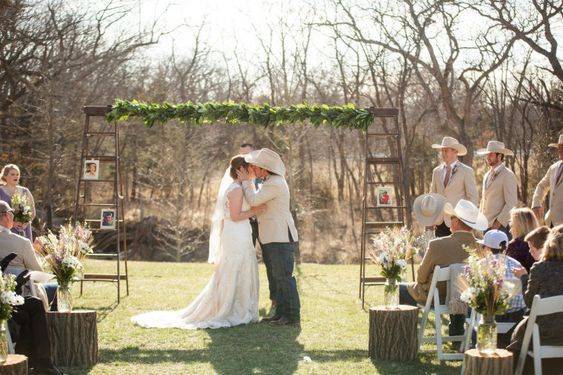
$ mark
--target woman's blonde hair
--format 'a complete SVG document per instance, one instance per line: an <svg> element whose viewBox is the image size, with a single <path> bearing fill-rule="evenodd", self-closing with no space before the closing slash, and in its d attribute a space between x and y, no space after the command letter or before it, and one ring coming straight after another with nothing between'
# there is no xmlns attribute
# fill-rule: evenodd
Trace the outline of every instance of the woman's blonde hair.
<svg viewBox="0 0 563 375"><path fill-rule="evenodd" d="M532 210L526 207L522 208L516 208L511 210L510 227L510 232L514 238L524 237L525 236L539 226L539 224Z"/></svg>
<svg viewBox="0 0 563 375"><path fill-rule="evenodd" d="M6 182L6 177L9 173L10 171L15 170L19 173L21 173L19 168L17 165L13 164L8 164L3 167L1 172L0 173L0 185L6 185L7 181Z"/></svg>
<svg viewBox="0 0 563 375"><path fill-rule="evenodd" d="M554 260L563 261L563 224L553 228L546 241L542 250L542 254L541 261L550 260Z"/></svg>

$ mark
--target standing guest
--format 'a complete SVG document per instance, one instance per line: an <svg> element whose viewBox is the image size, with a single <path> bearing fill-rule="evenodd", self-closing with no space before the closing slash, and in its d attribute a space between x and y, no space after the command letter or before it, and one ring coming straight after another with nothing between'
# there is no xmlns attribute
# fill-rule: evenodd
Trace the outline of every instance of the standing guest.
<svg viewBox="0 0 563 375"><path fill-rule="evenodd" d="M33 197L29 189L19 185L21 173L19 167L14 164L6 164L0 173L0 200L4 201L12 207L12 197L16 192L26 197L32 211L32 218L30 222L24 223L14 222L14 227L11 231L27 238L33 243L33 239L31 223L36 215L35 205Z"/></svg>
<svg viewBox="0 0 563 375"><path fill-rule="evenodd" d="M399 288L399 294L400 303L415 306L419 303L424 304L428 296L435 266L445 267L457 263L465 263L469 255L465 247L474 248L478 243L471 230L486 230L487 222L485 217L472 202L461 199L454 209L448 202L444 207L445 220L453 233L449 236L435 239L429 242L428 247L417 272L417 278L415 283L400 283ZM463 334L464 330L465 314L451 314L450 318L449 331L450 336ZM446 284L441 282L438 286L441 300L446 294ZM437 203L436 210L440 207Z"/></svg>
<svg viewBox="0 0 563 375"><path fill-rule="evenodd" d="M510 232L513 238L509 243L506 251L506 255L518 260L528 273L533 263L536 261L530 252L529 246L525 239L528 234L538 227L538 223L533 211L528 208L520 208L511 210L510 223Z"/></svg>
<svg viewBox="0 0 563 375"><path fill-rule="evenodd" d="M497 141L489 141L486 149L481 149L476 152L477 155L486 156L486 161L490 168L484 176L481 201L480 206L480 210L487 218L488 222L488 226L487 230L493 229L497 229L506 233L509 238L511 237L509 229L510 212L516 205L518 201L517 194L517 179L513 172L504 165L504 156L514 156L513 152L505 147L504 143Z"/></svg>
<svg viewBox="0 0 563 375"><path fill-rule="evenodd" d="M563 224L563 142L563 134L561 134L557 143L549 144L549 147L553 147L558 149L559 160L550 166L546 174L538 184L535 190L532 201L532 207L538 220L542 222L544 215L544 211L542 204L548 191L550 192L549 199L549 209L546 218L546 224L554 226Z"/></svg>
<svg viewBox="0 0 563 375"><path fill-rule="evenodd" d="M504 232L497 230L490 230L485 235L483 239L476 241L483 246L484 256L491 253L500 265L504 266L504 279L516 284L521 282L520 276L515 275L515 271L523 268L520 262L510 256L503 254L508 242L508 237ZM526 308L523 297L522 290L519 293L511 297L509 301L507 310L504 314L495 316L496 322L504 322L517 323L521 321L524 315ZM511 336L515 326L503 334L499 334L499 347L504 348L509 344Z"/></svg>
<svg viewBox="0 0 563 375"><path fill-rule="evenodd" d="M430 193L434 193L439 194L445 197L447 202L455 207L460 199L465 199L477 205L478 201L478 194L474 172L472 168L462 163L458 160L458 156L462 156L467 154L467 149L454 138L450 137L443 137L441 144L433 144L431 147L435 149L439 149L443 163L433 170ZM452 233L443 220L435 226L435 237L441 237L447 236Z"/></svg>
<svg viewBox="0 0 563 375"><path fill-rule="evenodd" d="M524 300L528 308L531 308L534 296L538 295L543 298L563 295L563 234L558 230L550 233L543 248L543 253L540 260L533 265L530 271L527 288L524 294ZM538 326L542 345L548 345L563 346L563 313L555 313L537 317L536 322ZM517 326L512 336L510 345L506 348L514 353L514 358L518 358L526 327L527 321L525 317ZM562 361L559 359L558 363L543 360L543 366L544 373L560 373ZM553 365L553 369L548 370L549 362Z"/></svg>

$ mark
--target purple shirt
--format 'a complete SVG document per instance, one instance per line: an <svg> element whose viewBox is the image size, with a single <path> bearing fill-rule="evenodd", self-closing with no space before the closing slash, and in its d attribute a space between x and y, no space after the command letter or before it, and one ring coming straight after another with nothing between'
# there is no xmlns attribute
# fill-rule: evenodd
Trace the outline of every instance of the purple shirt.
<svg viewBox="0 0 563 375"><path fill-rule="evenodd" d="M529 274L531 266L535 263L535 260L530 253L528 244L523 239L523 237L519 237L510 241L506 251L506 255L511 257L521 263L521 264L526 270Z"/></svg>

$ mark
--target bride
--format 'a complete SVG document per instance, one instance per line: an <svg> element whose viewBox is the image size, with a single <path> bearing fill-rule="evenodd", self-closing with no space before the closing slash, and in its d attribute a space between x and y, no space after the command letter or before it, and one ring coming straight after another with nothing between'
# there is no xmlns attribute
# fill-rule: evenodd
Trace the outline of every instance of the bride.
<svg viewBox="0 0 563 375"><path fill-rule="evenodd" d="M154 311L135 316L131 319L135 324L145 327L195 329L231 327L258 321L258 293L259 285L257 259L252 240L251 227L248 219L264 212L265 206L250 208L243 196L241 182L237 176L237 170L245 169L248 165L242 156L236 156L231 159L230 166L225 173L220 186L210 235L209 262L216 264L212 277L198 297L186 309L174 311Z"/></svg>

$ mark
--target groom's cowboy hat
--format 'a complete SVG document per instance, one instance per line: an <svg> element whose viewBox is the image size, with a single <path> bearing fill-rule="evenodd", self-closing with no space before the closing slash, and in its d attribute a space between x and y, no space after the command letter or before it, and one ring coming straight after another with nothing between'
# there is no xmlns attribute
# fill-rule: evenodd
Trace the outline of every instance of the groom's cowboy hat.
<svg viewBox="0 0 563 375"><path fill-rule="evenodd" d="M434 149L436 149L451 148L457 150L459 156L463 156L467 154L467 150L466 147L459 143L455 138L446 136L447 137L443 137L441 144L433 144L430 146Z"/></svg>
<svg viewBox="0 0 563 375"><path fill-rule="evenodd" d="M445 204L444 208L445 218L445 223L449 228L451 224L451 217L454 216L470 227L477 230L483 231L488 228L488 221L485 215L481 213L477 207L471 202L464 199L460 199L454 208L449 202Z"/></svg>
<svg viewBox="0 0 563 375"><path fill-rule="evenodd" d="M444 207L446 203L446 198L439 194L430 193L421 195L416 198L413 205L413 210L416 218L422 225L427 227L440 224L442 221Z"/></svg>
<svg viewBox="0 0 563 375"><path fill-rule="evenodd" d="M558 143L552 143L547 146L552 147L553 147L557 148L559 145L563 145L563 134L560 134L559 136Z"/></svg>
<svg viewBox="0 0 563 375"><path fill-rule="evenodd" d="M486 155L490 153L499 153L510 156L513 156L514 154L511 150L506 148L503 142L497 141L489 141L486 148L477 150L476 153L478 155Z"/></svg>
<svg viewBox="0 0 563 375"><path fill-rule="evenodd" d="M260 167L278 175L284 176L286 171L285 166L280 156L275 152L267 148L262 148L262 149L253 151L249 153L244 156L246 162L253 165Z"/></svg>

